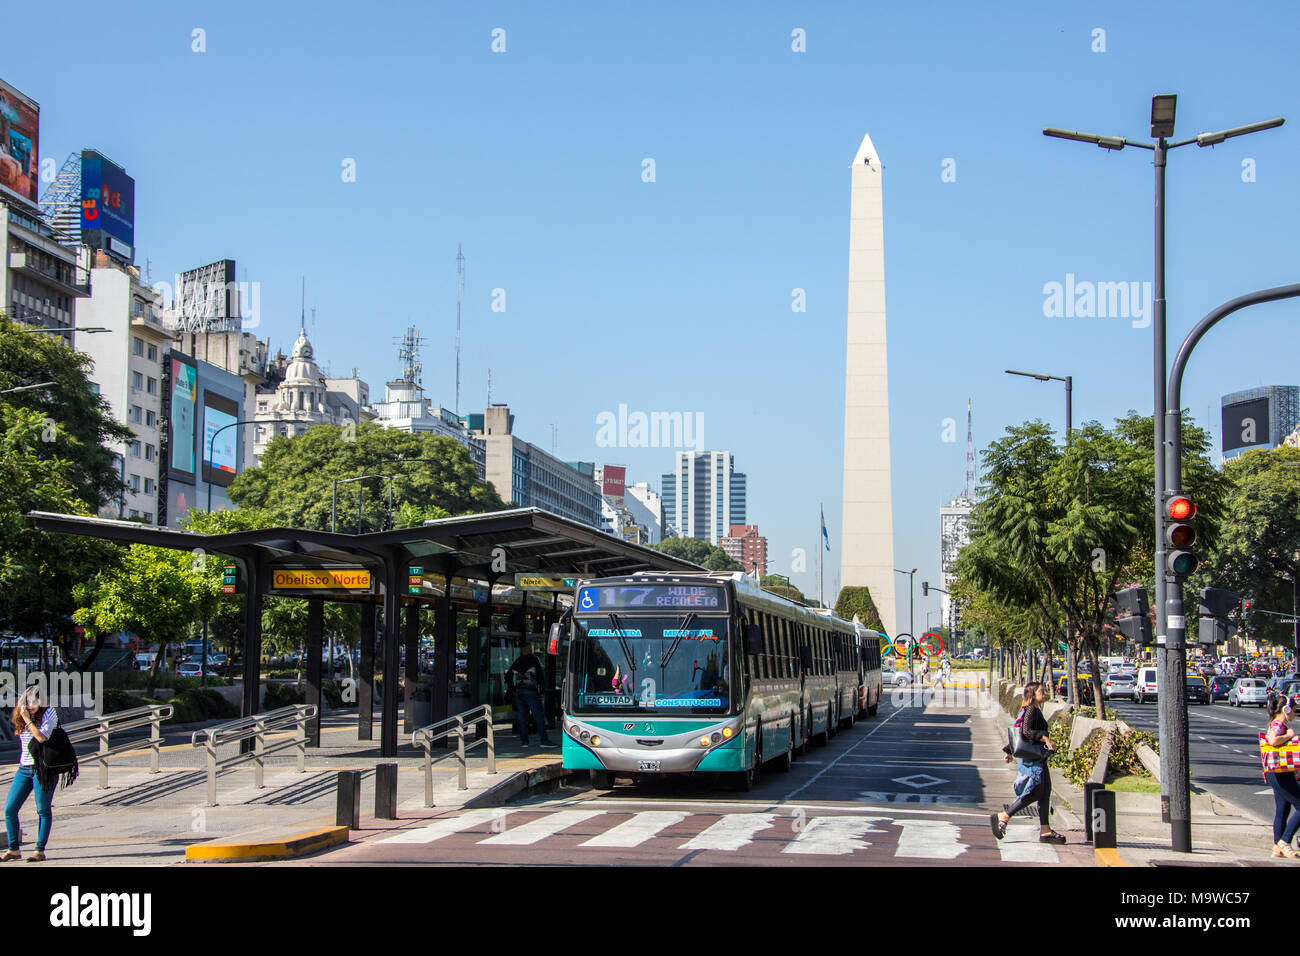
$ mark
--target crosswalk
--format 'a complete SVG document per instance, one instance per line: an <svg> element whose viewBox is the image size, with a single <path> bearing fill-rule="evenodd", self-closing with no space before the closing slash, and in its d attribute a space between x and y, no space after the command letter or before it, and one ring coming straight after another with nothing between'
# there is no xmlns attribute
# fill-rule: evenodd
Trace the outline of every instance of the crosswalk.
<svg viewBox="0 0 1300 956"><path fill-rule="evenodd" d="M953 861L975 850L991 859L994 849L1003 862L1047 865L1061 860L1053 845L1038 843L1038 823L1013 820L1002 841L995 841L986 822L971 814L957 820L856 813L805 814L802 810L779 812L698 812L658 810L645 811L589 809L532 810L520 808L467 810L378 840L379 845L422 846L452 840L460 847L554 847L563 842L565 849L629 851L637 848L739 854L755 846L795 857L845 857L873 848L899 859Z"/></svg>

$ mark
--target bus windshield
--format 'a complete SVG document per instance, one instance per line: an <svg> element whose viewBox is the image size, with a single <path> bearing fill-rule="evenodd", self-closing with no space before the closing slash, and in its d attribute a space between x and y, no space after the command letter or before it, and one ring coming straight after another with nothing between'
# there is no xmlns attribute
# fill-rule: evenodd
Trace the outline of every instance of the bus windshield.
<svg viewBox="0 0 1300 956"><path fill-rule="evenodd" d="M578 713L723 713L729 708L728 627L726 618L701 618L690 612L680 616L623 618L615 613L576 619L576 639L570 650L574 703Z"/></svg>

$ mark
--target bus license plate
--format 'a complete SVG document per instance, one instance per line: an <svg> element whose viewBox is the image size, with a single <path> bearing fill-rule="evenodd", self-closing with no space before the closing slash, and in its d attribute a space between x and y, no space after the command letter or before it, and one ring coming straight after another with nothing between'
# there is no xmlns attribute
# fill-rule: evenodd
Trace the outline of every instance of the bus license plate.
<svg viewBox="0 0 1300 956"><path fill-rule="evenodd" d="M638 762L638 771L660 772L661 768L661 762L658 760L643 760Z"/></svg>

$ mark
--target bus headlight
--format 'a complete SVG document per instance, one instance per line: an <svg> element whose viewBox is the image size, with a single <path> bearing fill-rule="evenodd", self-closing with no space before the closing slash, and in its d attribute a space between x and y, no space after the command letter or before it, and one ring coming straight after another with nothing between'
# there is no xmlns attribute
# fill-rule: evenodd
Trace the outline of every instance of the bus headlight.
<svg viewBox="0 0 1300 956"><path fill-rule="evenodd" d="M575 724L570 726L569 730L572 736L579 737L581 733L579 726Z"/></svg>
<svg viewBox="0 0 1300 956"><path fill-rule="evenodd" d="M590 738L590 742L592 746L599 746L601 738L598 736L594 735Z"/></svg>
<svg viewBox="0 0 1300 956"><path fill-rule="evenodd" d="M722 737L729 739L733 736L734 732L731 727L724 727L722 731Z"/></svg>
<svg viewBox="0 0 1300 956"><path fill-rule="evenodd" d="M584 730L579 735L580 739L587 740L590 736L588 732Z"/></svg>
<svg viewBox="0 0 1300 956"><path fill-rule="evenodd" d="M711 736L712 743L716 743L720 742L723 738L721 733L715 732Z"/></svg>
<svg viewBox="0 0 1300 956"><path fill-rule="evenodd" d="M710 737L706 735L699 738L699 742L702 747L706 747L710 746L711 741Z"/></svg>

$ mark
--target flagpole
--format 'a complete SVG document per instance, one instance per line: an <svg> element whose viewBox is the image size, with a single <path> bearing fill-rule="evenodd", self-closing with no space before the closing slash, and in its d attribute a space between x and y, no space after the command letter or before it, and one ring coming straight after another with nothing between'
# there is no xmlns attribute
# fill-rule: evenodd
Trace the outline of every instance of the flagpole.
<svg viewBox="0 0 1300 956"><path fill-rule="evenodd" d="M821 514L821 532L817 549L819 554L819 606L824 609L824 559L822 535L824 535L824 504L819 503L819 510Z"/></svg>

